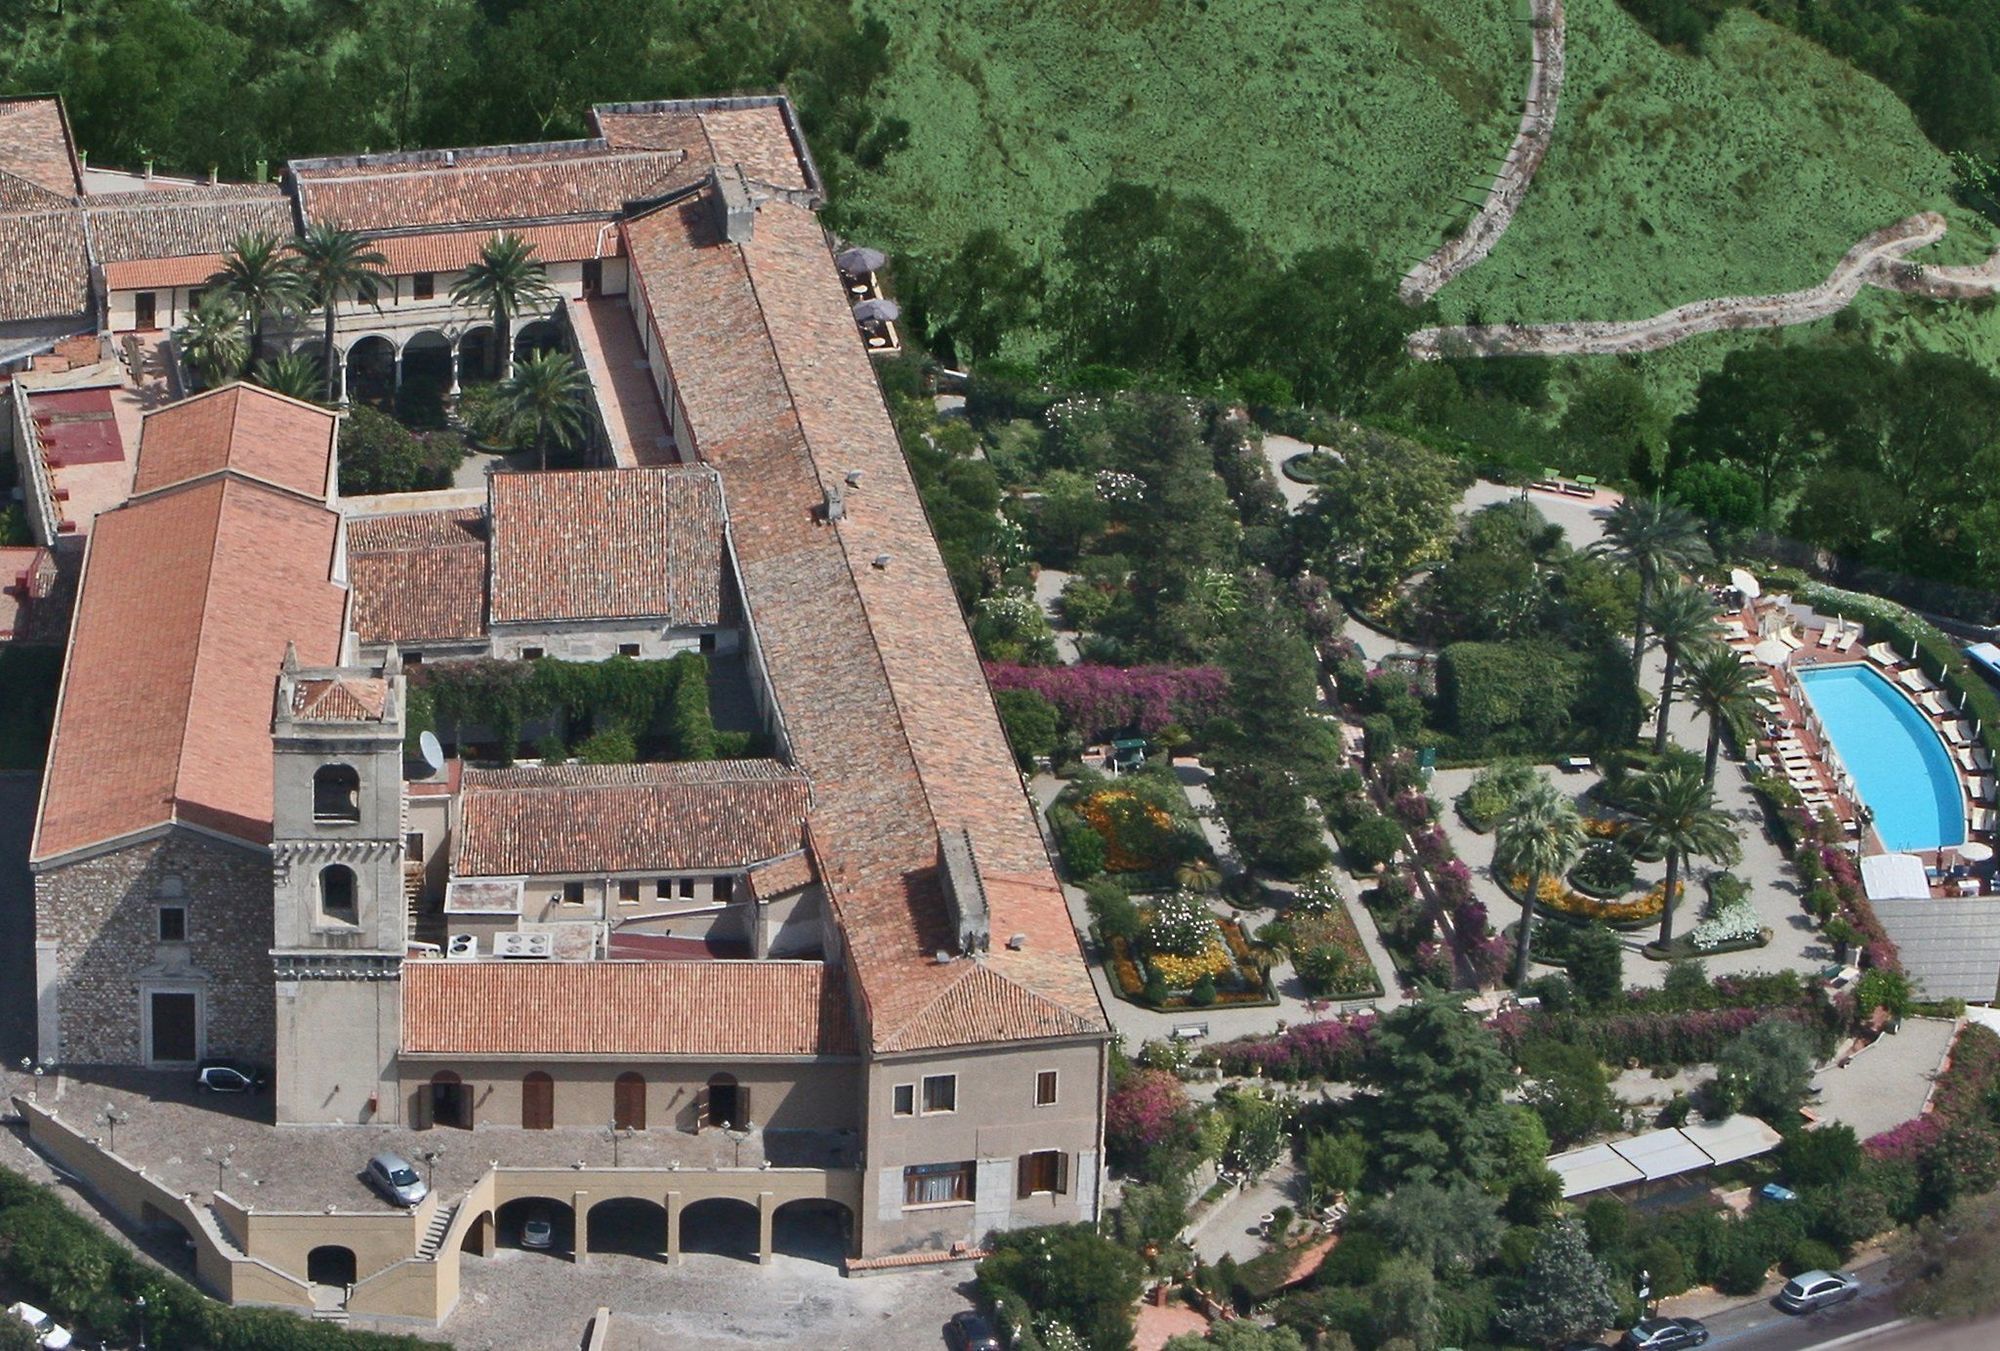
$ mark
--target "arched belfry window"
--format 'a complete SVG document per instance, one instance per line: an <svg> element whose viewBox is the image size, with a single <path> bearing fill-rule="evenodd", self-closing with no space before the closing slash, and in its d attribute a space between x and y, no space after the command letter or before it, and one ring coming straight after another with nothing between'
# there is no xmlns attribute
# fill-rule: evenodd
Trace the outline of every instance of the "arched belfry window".
<svg viewBox="0 0 2000 1351"><path fill-rule="evenodd" d="M320 767L313 776L313 812L316 822L357 822L360 816L360 782L358 772L349 765L331 764Z"/></svg>
<svg viewBox="0 0 2000 1351"><path fill-rule="evenodd" d="M351 868L341 864L332 864L323 868L319 875L319 897L322 918L348 924L359 924L356 876Z"/></svg>

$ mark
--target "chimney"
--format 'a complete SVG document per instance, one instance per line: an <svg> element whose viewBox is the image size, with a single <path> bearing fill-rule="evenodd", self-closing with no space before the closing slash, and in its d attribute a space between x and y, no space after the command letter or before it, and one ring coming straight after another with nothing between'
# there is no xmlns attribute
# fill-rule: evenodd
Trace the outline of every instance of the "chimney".
<svg viewBox="0 0 2000 1351"><path fill-rule="evenodd" d="M456 161L455 151L450 150L441 151L443 163L448 167L455 167Z"/></svg>
<svg viewBox="0 0 2000 1351"><path fill-rule="evenodd" d="M938 839L939 874L960 954L970 955L988 950L991 936L990 908L973 851L969 833L963 829L940 828Z"/></svg>
<svg viewBox="0 0 2000 1351"><path fill-rule="evenodd" d="M207 179L208 184L212 186L219 184L219 166L212 164L208 168Z"/></svg>
<svg viewBox="0 0 2000 1351"><path fill-rule="evenodd" d="M718 167L710 171L714 191L711 199L717 231L724 242L741 245L750 241L754 229L755 209L748 185L740 166Z"/></svg>
<svg viewBox="0 0 2000 1351"><path fill-rule="evenodd" d="M836 523L844 519L845 513L843 489L838 485L828 485L825 489L825 501L824 506L825 520L830 523Z"/></svg>
<svg viewBox="0 0 2000 1351"><path fill-rule="evenodd" d="M255 161L254 181L260 184L266 182L268 178L268 161L261 158Z"/></svg>

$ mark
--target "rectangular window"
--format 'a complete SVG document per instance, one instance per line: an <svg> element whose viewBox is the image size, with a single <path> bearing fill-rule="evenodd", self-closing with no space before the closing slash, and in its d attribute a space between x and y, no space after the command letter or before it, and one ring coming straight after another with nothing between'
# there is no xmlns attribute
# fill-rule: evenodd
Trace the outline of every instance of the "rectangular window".
<svg viewBox="0 0 2000 1351"><path fill-rule="evenodd" d="M729 875L717 876L712 881L712 899L718 903L728 903L732 900L734 877Z"/></svg>
<svg viewBox="0 0 2000 1351"><path fill-rule="evenodd" d="M1063 1151L1049 1150L1019 1155L1017 1171L1017 1196L1024 1198L1039 1194L1062 1194L1067 1192L1067 1156Z"/></svg>
<svg viewBox="0 0 2000 1351"><path fill-rule="evenodd" d="M1057 1101L1058 1083L1058 1072L1054 1070L1039 1071L1036 1077L1034 1105L1038 1107L1055 1105Z"/></svg>
<svg viewBox="0 0 2000 1351"><path fill-rule="evenodd" d="M402 653L403 660L406 667L423 665L424 655L421 651L409 651Z"/></svg>
<svg viewBox="0 0 2000 1351"><path fill-rule="evenodd" d="M565 882L563 886L561 904L568 906L581 906L584 902L584 884L580 882Z"/></svg>
<svg viewBox="0 0 2000 1351"><path fill-rule="evenodd" d="M421 863L425 860L424 836L422 832L408 832L405 836L405 861Z"/></svg>
<svg viewBox="0 0 2000 1351"><path fill-rule="evenodd" d="M541 659L545 654L545 649L538 646L531 646L522 648L521 654L522 660L534 660Z"/></svg>
<svg viewBox="0 0 2000 1351"><path fill-rule="evenodd" d="M635 658L640 656L641 646L637 643L622 643L618 645L617 652L620 656Z"/></svg>
<svg viewBox="0 0 2000 1351"><path fill-rule="evenodd" d="M187 940L186 915L186 908L181 906L160 906L158 913L158 933L159 941L167 943L181 943Z"/></svg>
<svg viewBox="0 0 2000 1351"><path fill-rule="evenodd" d="M415 300L432 300L435 294L435 274L427 272L412 275L412 295Z"/></svg>
<svg viewBox="0 0 2000 1351"><path fill-rule="evenodd" d="M153 330L157 323L157 297L154 291L135 292L134 301L134 325L138 330Z"/></svg>
<svg viewBox="0 0 2000 1351"><path fill-rule="evenodd" d="M905 1206L933 1205L968 1202L974 1200L974 1166L971 1161L909 1166L904 1169L905 1191Z"/></svg>
<svg viewBox="0 0 2000 1351"><path fill-rule="evenodd" d="M636 881L621 881L618 885L618 897L620 904L635 905L640 902L640 884Z"/></svg>
<svg viewBox="0 0 2000 1351"><path fill-rule="evenodd" d="M695 894L695 883L693 878L681 878L678 882L678 896L683 899L692 899Z"/></svg>
<svg viewBox="0 0 2000 1351"><path fill-rule="evenodd" d="M188 294L187 308L191 311L199 306L203 298L207 293L207 288L203 287L191 288Z"/></svg>
<svg viewBox="0 0 2000 1351"><path fill-rule="evenodd" d="M910 1117L915 1115L915 1084L898 1084L893 1087L893 1099L892 1114L897 1117Z"/></svg>
<svg viewBox="0 0 2000 1351"><path fill-rule="evenodd" d="M956 1111L956 1074L943 1074L924 1077L922 1081L923 1114L948 1113Z"/></svg>
<svg viewBox="0 0 2000 1351"><path fill-rule="evenodd" d="M704 653L711 653L716 650L717 640L716 634L711 632L701 634L699 640L699 650Z"/></svg>

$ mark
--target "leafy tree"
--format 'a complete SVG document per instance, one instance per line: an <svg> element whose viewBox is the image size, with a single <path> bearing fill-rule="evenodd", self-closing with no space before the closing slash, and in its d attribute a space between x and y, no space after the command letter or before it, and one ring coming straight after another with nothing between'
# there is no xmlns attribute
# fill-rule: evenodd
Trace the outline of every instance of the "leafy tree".
<svg viewBox="0 0 2000 1351"><path fill-rule="evenodd" d="M1497 1252L1505 1226L1499 1215L1499 1200L1462 1176L1440 1186L1425 1182L1406 1182L1368 1212L1368 1223L1395 1251L1424 1260L1438 1276L1464 1275L1480 1267Z"/></svg>
<svg viewBox="0 0 2000 1351"><path fill-rule="evenodd" d="M493 322L488 345L488 376L496 381L513 363L513 319L525 310L555 301L556 293L547 281L545 265L534 256L535 246L516 233L506 231L483 245L479 259L472 263L453 286L452 299L459 304L487 309Z"/></svg>
<svg viewBox="0 0 2000 1351"><path fill-rule="evenodd" d="M1617 1001L1624 989L1622 968L1623 946L1617 935L1602 923L1592 923L1579 927L1570 940L1567 970L1578 999L1589 1008L1607 1008Z"/></svg>
<svg viewBox="0 0 2000 1351"><path fill-rule="evenodd" d="M1717 1090L1725 1104L1738 1103L1767 1120L1788 1123L1804 1098L1809 1086L1814 1060L1811 1034L1791 1020L1769 1018L1749 1026L1727 1046L1717 1058Z"/></svg>
<svg viewBox="0 0 2000 1351"><path fill-rule="evenodd" d="M1213 1324L1206 1336L1187 1332L1171 1338L1164 1344L1164 1351L1301 1351L1306 1351L1305 1343L1296 1331L1281 1327L1266 1329L1251 1319L1224 1320Z"/></svg>
<svg viewBox="0 0 2000 1351"><path fill-rule="evenodd" d="M1039 1315L1065 1322L1096 1351L1128 1351L1132 1337L1132 1310L1140 1295L1144 1268L1137 1254L1099 1235L1091 1225L1079 1223L999 1231L992 1236L989 1256L980 1263L977 1280L983 1296L990 1301L1011 1292Z"/></svg>
<svg viewBox="0 0 2000 1351"><path fill-rule="evenodd" d="M1778 1155L1783 1176L1792 1187L1803 1189L1813 1187L1847 1187L1863 1174L1863 1156L1859 1141L1852 1127L1842 1123L1830 1123L1813 1130L1794 1130L1785 1136Z"/></svg>
<svg viewBox="0 0 2000 1351"><path fill-rule="evenodd" d="M1339 463L1296 520L1300 541L1316 569L1350 594L1369 602L1383 597L1415 568L1441 557L1456 528L1454 507L1462 492L1459 466L1440 454L1414 442L1370 431L1341 447Z"/></svg>
<svg viewBox="0 0 2000 1351"><path fill-rule="evenodd" d="M996 355L1009 335L1035 324L1045 283L1041 268L1026 261L1001 233L989 226L971 230L947 260L918 261L912 269L917 313L934 348L970 364Z"/></svg>
<svg viewBox="0 0 2000 1351"><path fill-rule="evenodd" d="M387 259L357 234L323 221L314 224L296 245L303 301L321 313L323 326L321 361L325 376L324 401L330 404L338 398L336 334L337 306L341 299L349 296L358 304L378 305Z"/></svg>
<svg viewBox="0 0 2000 1351"><path fill-rule="evenodd" d="M1524 1046L1520 1055L1528 1080L1523 1099L1544 1123L1552 1145L1562 1149L1583 1142L1615 1121L1616 1117L1609 1075L1594 1051L1580 1045L1537 1039Z"/></svg>
<svg viewBox="0 0 2000 1351"><path fill-rule="evenodd" d="M1396 1339L1404 1339L1418 1351L1435 1351L1439 1344L1439 1296L1431 1265L1414 1256L1395 1256L1383 1263L1367 1292L1377 1344L1385 1348Z"/></svg>
<svg viewBox="0 0 2000 1351"><path fill-rule="evenodd" d="M252 374L254 382L273 391L304 402L315 402L325 389L318 362L308 351L283 352L257 362Z"/></svg>
<svg viewBox="0 0 2000 1351"><path fill-rule="evenodd" d="M1119 1240L1135 1250L1151 1245L1166 1246L1174 1242L1188 1223L1189 1189L1186 1178L1174 1177L1150 1184L1131 1184L1123 1189L1117 1214L1117 1231Z"/></svg>
<svg viewBox="0 0 2000 1351"><path fill-rule="evenodd" d="M1662 580L1707 562L1711 553L1694 516L1672 501L1634 495L1623 499L1609 512L1602 537L1590 551L1609 556L1627 566L1639 579L1639 612L1633 629L1632 668L1637 679L1654 593Z"/></svg>
<svg viewBox="0 0 2000 1351"><path fill-rule="evenodd" d="M1656 462L1665 446L1668 419L1649 397L1644 381L1634 372L1618 368L1585 380L1571 395L1559 429L1562 442L1599 477L1631 478L1643 484L1654 480Z"/></svg>
<svg viewBox="0 0 2000 1351"><path fill-rule="evenodd" d="M1696 709L1708 719L1703 781L1713 787L1724 724L1743 726L1769 710L1757 681L1757 672L1730 649L1719 647L1712 651L1698 654L1690 661L1681 686Z"/></svg>
<svg viewBox="0 0 2000 1351"><path fill-rule="evenodd" d="M1577 1338L1593 1337L1617 1317L1618 1305L1611 1291L1608 1271L1592 1253L1582 1224L1564 1218L1544 1228L1515 1295L1503 1304L1499 1321L1512 1332L1529 1342L1551 1348Z"/></svg>
<svg viewBox="0 0 2000 1351"><path fill-rule="evenodd" d="M205 387L213 388L234 379L244 366L249 350L242 328L242 316L226 294L210 290L194 305L187 322L175 336L181 355L193 368Z"/></svg>
<svg viewBox="0 0 2000 1351"><path fill-rule="evenodd" d="M1385 375L1399 363L1408 332L1430 319L1424 309L1406 306L1396 293L1396 281L1367 250L1348 246L1306 249L1281 269L1271 269L1251 285L1247 313L1238 329L1242 343L1230 358L1238 368L1261 368L1281 375L1299 401L1310 406L1356 411L1365 406Z"/></svg>
<svg viewBox="0 0 2000 1351"><path fill-rule="evenodd" d="M272 233L249 233L238 236L226 251L221 268L209 279L208 286L233 301L244 322L248 356L254 360L263 353L267 319L273 314L295 313L306 301L305 282L287 243Z"/></svg>
<svg viewBox="0 0 2000 1351"><path fill-rule="evenodd" d="M1039 694L1029 690L1003 690L995 693L995 704L1021 769L1027 771L1033 768L1038 757L1051 756L1059 746L1060 718L1055 706Z"/></svg>
<svg viewBox="0 0 2000 1351"><path fill-rule="evenodd" d="M1433 572L1423 598L1428 623L1450 638L1501 640L1528 636L1545 625L1551 605L1546 561L1559 544L1562 531L1551 525L1531 503L1513 501L1486 506L1468 518L1451 547L1449 557Z"/></svg>
<svg viewBox="0 0 2000 1351"><path fill-rule="evenodd" d="M1507 1154L1513 1123L1501 1096L1513 1083L1512 1071L1497 1044L1456 995L1428 988L1418 999L1384 1016L1358 1076L1369 1093L1363 1104L1376 1154L1374 1171L1394 1185L1407 1181L1446 1181L1461 1175L1482 1183L1500 1180L1513 1162Z"/></svg>
<svg viewBox="0 0 2000 1351"><path fill-rule="evenodd" d="M1631 808L1637 818L1629 829L1629 840L1637 849L1661 852L1667 864L1659 945L1670 946L1682 863L1692 856L1733 864L1741 850L1727 816L1714 807L1713 790L1691 766L1674 763L1639 778L1633 786Z"/></svg>
<svg viewBox="0 0 2000 1351"><path fill-rule="evenodd" d="M1654 744L1654 754L1664 753L1667 744L1669 715L1681 660L1702 654L1705 648L1713 645L1716 632L1714 605L1702 589L1676 580L1659 589L1645 615L1666 657Z"/></svg>
<svg viewBox="0 0 2000 1351"><path fill-rule="evenodd" d="M463 443L447 435L416 436L386 415L365 406L354 407L341 419L338 448L338 472L340 491L346 496L437 488L448 484L463 455Z"/></svg>
<svg viewBox="0 0 2000 1351"><path fill-rule="evenodd" d="M574 447L586 437L592 420L586 400L589 388L587 375L567 352L558 350L530 356L519 361L501 389L508 406L536 449L539 469L547 470L550 449Z"/></svg>
<svg viewBox="0 0 2000 1351"><path fill-rule="evenodd" d="M1538 774L1534 783L1518 794L1501 818L1496 829L1494 867L1506 877L1525 876L1521 897L1523 912L1517 939L1515 982L1518 987L1529 980L1533 928L1540 885L1545 878L1564 876L1586 842L1574 801Z"/></svg>
<svg viewBox="0 0 2000 1351"><path fill-rule="evenodd" d="M1350 1130L1339 1133L1315 1132L1305 1138L1301 1162L1305 1175L1310 1205L1316 1206L1335 1193L1353 1193L1359 1186L1367 1164L1367 1144L1359 1134Z"/></svg>

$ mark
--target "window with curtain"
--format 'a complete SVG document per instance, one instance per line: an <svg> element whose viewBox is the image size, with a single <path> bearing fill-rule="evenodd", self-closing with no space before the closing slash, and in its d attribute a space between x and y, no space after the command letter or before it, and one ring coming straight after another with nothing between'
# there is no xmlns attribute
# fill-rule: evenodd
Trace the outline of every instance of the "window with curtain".
<svg viewBox="0 0 2000 1351"><path fill-rule="evenodd" d="M910 1166L905 1168L905 1206L911 1206L971 1201L974 1197L974 1164L970 1161Z"/></svg>

